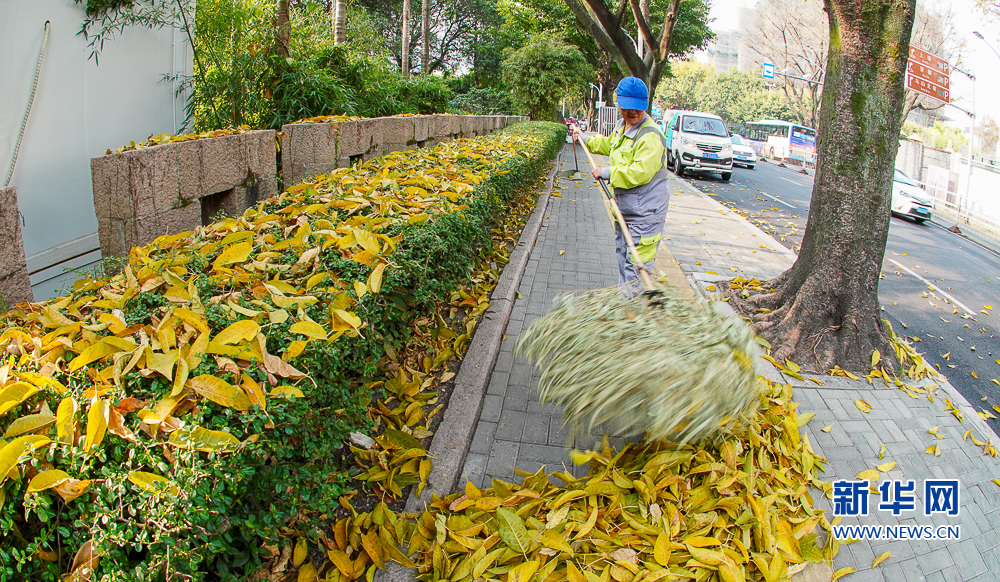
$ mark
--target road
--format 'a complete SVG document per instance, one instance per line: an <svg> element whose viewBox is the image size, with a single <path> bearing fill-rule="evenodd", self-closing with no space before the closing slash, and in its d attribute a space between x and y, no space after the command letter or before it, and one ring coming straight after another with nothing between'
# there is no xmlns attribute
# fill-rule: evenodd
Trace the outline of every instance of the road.
<svg viewBox="0 0 1000 582"><path fill-rule="evenodd" d="M1000 387L1000 344L1000 256L935 224L918 225L908 219L892 217L879 290L882 306L897 333L904 333L929 362L937 367L973 405L1000 417ZM801 243L808 214L813 178L796 170L759 162L754 170L735 168L729 184L713 176L687 177L688 182L725 205L738 211L796 253ZM991 428L1000 435L1000 420L988 419Z"/></svg>

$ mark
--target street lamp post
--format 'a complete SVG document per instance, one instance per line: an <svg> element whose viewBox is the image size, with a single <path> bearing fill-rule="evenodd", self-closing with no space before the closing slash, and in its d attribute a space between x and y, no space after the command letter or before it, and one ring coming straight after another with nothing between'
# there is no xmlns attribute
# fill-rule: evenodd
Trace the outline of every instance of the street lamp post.
<svg viewBox="0 0 1000 582"><path fill-rule="evenodd" d="M600 84L600 86L596 85L592 83L589 83L589 85L598 91L598 102L603 102L603 83Z"/></svg>

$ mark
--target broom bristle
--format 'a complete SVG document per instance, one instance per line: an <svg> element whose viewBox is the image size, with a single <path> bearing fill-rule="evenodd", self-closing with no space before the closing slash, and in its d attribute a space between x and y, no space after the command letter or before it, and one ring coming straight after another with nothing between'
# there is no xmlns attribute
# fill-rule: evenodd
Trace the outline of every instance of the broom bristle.
<svg viewBox="0 0 1000 582"><path fill-rule="evenodd" d="M722 316L714 306L701 299L682 299L666 285L659 285L651 303L649 294L630 300L616 287L558 297L554 309L537 320L521 336L516 347L517 353L528 358L542 372L537 382L541 401L561 406L571 433L591 433L595 427L629 436L645 433L648 439L684 442L708 440L732 429L752 412L759 398L760 390L751 360L755 333L738 318Z"/></svg>

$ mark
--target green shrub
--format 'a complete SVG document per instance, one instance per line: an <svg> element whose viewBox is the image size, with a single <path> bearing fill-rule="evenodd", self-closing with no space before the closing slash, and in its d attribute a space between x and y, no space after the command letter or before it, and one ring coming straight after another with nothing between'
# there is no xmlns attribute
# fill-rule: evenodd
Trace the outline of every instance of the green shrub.
<svg viewBox="0 0 1000 582"><path fill-rule="evenodd" d="M18 464L23 477L0 481L0 580L58 581L68 571L77 549L89 541L101 557L93 580L132 581L242 579L259 564L261 543L276 541L284 527L308 533L338 509L341 496L359 486L350 476L354 458L344 444L350 431L371 432L369 383L385 378L377 365L388 349L399 350L410 337L409 325L416 316L429 313L467 278L477 255L492 246L491 233L512 193L533 183L562 144L565 128L555 124L520 124L505 131L541 137L525 156L515 155L497 167L488 166L471 156L460 161L461 166L483 172L487 178L461 200L466 207L414 225L402 220L385 233L399 240L379 293L368 293L351 308L368 324L363 334L341 336L335 343L314 341L288 363L308 373L310 380L298 382L304 398L268 397L266 411L255 405L243 413L200 397L178 417L186 426L227 432L244 444L234 452L200 452L169 446L145 435L139 416L128 412L164 400L174 388L166 377L134 369L122 374L119 383L100 384L111 406L125 409L123 427L117 427L88 455L78 446L50 445ZM260 310L245 282L213 269L205 251L208 229L181 239L162 238L133 254L125 273L112 280L82 280L65 302L54 300L58 314L74 316L109 289L123 289L129 276L149 280L168 267L183 265L212 337L241 318L221 304ZM80 406L80 426L89 426L96 375L124 362L108 359L66 374L58 367L54 374L66 391L50 386L1 417L4 425L28 412L56 411L67 397ZM123 324L156 327L172 306L161 285L121 303ZM26 494L26 486L37 472L55 467L92 482L85 495L67 503L50 491ZM295 196L276 197L249 211L261 216L305 216L311 225L321 220L320 213L299 214L312 203L309 185L302 185ZM333 249L318 256L323 268L345 281L364 280L371 272ZM281 354L301 336L290 331L290 320L267 325L266 353ZM0 349L16 345L15 331L28 327L33 314L14 310L0 319ZM234 385L241 380L218 358L205 355L189 376L213 375ZM300 308L297 319L328 320L327 279L310 290L322 300ZM39 366L33 358L11 358L0 374L31 379ZM139 471L167 477L172 485L145 490L129 480ZM254 358L241 373L263 386L274 380ZM279 265L294 265L300 250L284 249ZM285 229L279 225L256 233L285 240ZM233 217L210 227L216 233L239 224ZM122 436L124 428L137 436L134 443ZM370 172L371 163L349 171ZM38 431L54 438L51 426Z"/></svg>
<svg viewBox="0 0 1000 582"><path fill-rule="evenodd" d="M455 108L462 113L478 115L511 114L514 109L509 94L494 89L473 87L466 92L455 97Z"/></svg>

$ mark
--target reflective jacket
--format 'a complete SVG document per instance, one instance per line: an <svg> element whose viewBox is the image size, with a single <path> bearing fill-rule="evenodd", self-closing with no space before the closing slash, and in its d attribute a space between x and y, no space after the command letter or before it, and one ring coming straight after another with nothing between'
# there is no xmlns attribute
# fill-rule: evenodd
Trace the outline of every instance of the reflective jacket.
<svg viewBox="0 0 1000 582"><path fill-rule="evenodd" d="M669 200L665 140L657 125L647 114L642 123L625 130L622 120L609 137L593 136L586 141L587 148L595 154L610 155L610 168L603 168L603 176L614 189L615 199L626 221L630 223L644 223L664 220Z"/></svg>

